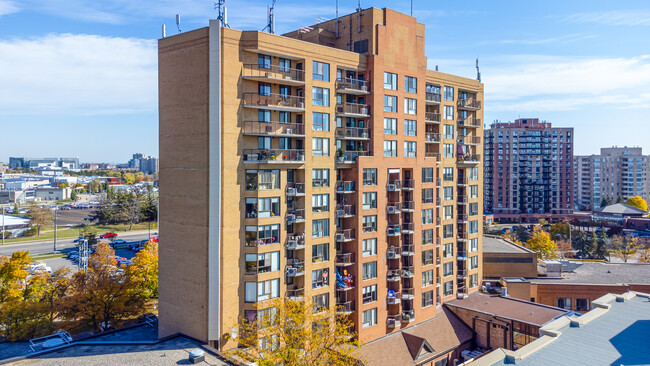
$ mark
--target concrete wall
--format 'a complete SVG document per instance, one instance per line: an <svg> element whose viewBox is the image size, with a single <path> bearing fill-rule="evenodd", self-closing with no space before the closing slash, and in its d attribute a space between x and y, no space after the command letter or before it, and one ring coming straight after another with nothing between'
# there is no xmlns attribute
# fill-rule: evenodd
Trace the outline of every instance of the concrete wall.
<svg viewBox="0 0 650 366"><path fill-rule="evenodd" d="M537 253L483 253L483 272L485 278L516 277L534 278L537 277Z"/></svg>

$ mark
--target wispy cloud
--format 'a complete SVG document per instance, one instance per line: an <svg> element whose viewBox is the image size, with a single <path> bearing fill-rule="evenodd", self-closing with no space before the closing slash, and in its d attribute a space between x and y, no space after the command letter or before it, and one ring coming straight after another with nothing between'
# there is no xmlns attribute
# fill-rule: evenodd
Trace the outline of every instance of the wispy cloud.
<svg viewBox="0 0 650 366"><path fill-rule="evenodd" d="M157 104L157 46L154 41L138 39L106 37L90 35L52 34L43 37L0 41L0 54L13 56L0 58L0 110L4 114L52 114L85 115L110 114L133 112L155 112Z"/></svg>
<svg viewBox="0 0 650 366"><path fill-rule="evenodd" d="M18 12L20 9L16 3L14 1L10 0L0 0L0 16L6 15Z"/></svg>
<svg viewBox="0 0 650 366"><path fill-rule="evenodd" d="M635 26L650 26L650 11L644 10L630 11L620 11L617 10L613 11L589 12L576 13L562 18L564 21L574 23L593 23L605 25L622 26L620 25Z"/></svg>
<svg viewBox="0 0 650 366"><path fill-rule="evenodd" d="M485 41L480 42L479 44L484 45L494 44L513 45L532 45L555 44L564 44L582 41L588 39L595 38L595 35L575 34L570 34L557 37L544 38L516 39L505 40Z"/></svg>

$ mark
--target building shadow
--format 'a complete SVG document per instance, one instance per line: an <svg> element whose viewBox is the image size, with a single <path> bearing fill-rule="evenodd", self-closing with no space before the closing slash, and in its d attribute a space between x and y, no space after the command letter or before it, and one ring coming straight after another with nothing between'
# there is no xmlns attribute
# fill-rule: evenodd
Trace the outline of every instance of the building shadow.
<svg viewBox="0 0 650 366"><path fill-rule="evenodd" d="M609 340L622 356L610 365L650 365L650 320L638 320Z"/></svg>

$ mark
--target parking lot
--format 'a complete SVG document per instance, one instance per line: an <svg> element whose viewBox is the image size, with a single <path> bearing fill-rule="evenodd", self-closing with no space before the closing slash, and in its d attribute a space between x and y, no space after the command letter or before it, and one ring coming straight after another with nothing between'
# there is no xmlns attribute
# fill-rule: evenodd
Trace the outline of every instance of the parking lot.
<svg viewBox="0 0 650 366"><path fill-rule="evenodd" d="M67 254L72 251L77 251L77 247L66 249L60 252L66 256L62 258L61 257L44 259L39 259L36 261L44 263L51 268L52 271L56 271L57 269L65 267L69 268L75 273L78 269L78 263L67 257ZM116 256L123 257L127 259L131 259L136 256L136 252L128 249L117 249L115 252Z"/></svg>

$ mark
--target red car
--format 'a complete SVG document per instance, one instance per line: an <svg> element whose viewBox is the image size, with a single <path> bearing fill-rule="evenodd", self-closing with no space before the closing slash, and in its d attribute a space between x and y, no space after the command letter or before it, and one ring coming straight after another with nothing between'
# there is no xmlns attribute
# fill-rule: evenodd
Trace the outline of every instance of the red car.
<svg viewBox="0 0 650 366"><path fill-rule="evenodd" d="M103 239L108 239L117 237L118 235L117 233L113 233L110 232L100 235L100 238Z"/></svg>
<svg viewBox="0 0 650 366"><path fill-rule="evenodd" d="M152 242L154 242L158 243L158 236L154 236L150 238L151 243Z"/></svg>

